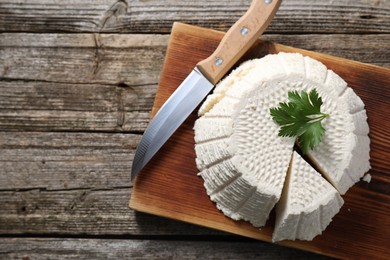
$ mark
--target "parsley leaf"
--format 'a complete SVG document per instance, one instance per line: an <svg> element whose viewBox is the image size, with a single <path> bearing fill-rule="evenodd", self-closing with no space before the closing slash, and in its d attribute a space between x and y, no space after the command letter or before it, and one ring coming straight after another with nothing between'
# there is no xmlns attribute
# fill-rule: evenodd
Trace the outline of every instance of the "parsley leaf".
<svg viewBox="0 0 390 260"><path fill-rule="evenodd" d="M289 103L280 103L278 107L270 109L271 116L276 123L280 125L279 136L284 137L296 137L303 153L306 153L311 150L319 144L324 136L325 130L321 123L323 119L329 116L328 114L321 113L322 98L318 94L315 88L309 93L302 91L300 93L297 91L290 91L288 94Z"/></svg>

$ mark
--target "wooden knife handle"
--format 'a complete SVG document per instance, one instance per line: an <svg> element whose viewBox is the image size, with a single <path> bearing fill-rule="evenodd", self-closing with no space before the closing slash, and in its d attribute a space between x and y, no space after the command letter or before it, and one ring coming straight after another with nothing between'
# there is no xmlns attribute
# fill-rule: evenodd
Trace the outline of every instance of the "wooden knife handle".
<svg viewBox="0 0 390 260"><path fill-rule="evenodd" d="M211 83L216 84L238 60L254 43L265 30L268 26L276 13L282 1L283 0L253 0L248 10L228 31L217 48L211 56L197 64L197 67L202 73Z"/></svg>

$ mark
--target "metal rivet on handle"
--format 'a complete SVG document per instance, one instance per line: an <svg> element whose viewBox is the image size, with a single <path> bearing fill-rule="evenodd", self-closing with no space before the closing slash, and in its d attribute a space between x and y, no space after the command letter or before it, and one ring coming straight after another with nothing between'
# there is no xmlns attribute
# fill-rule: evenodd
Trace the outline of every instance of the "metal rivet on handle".
<svg viewBox="0 0 390 260"><path fill-rule="evenodd" d="M223 60L221 58L217 57L215 60L215 65L217 66L221 66L223 64Z"/></svg>
<svg viewBox="0 0 390 260"><path fill-rule="evenodd" d="M242 27L240 31L240 34L243 35L243 36L248 34L249 33L249 29L246 27Z"/></svg>
<svg viewBox="0 0 390 260"><path fill-rule="evenodd" d="M267 4L271 4L272 2L272 0L265 0L263 1Z"/></svg>

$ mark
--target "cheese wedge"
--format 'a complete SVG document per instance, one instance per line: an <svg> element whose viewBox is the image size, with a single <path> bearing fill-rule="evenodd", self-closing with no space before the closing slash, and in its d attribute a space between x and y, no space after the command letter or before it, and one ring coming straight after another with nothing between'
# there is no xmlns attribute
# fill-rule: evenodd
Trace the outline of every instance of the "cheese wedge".
<svg viewBox="0 0 390 260"><path fill-rule="evenodd" d="M268 55L264 58L247 61L235 70L217 85L213 93L209 95L199 110L200 118L194 123L196 163L204 182L207 193L224 214L236 220L244 219L259 227L264 225L270 212L280 198L294 145L294 138L282 138L278 136L279 127L271 118L269 109L287 101L289 91L310 91L315 88L324 101L320 111L331 115L323 121L326 131L323 142L307 155L326 178L343 194L369 170L369 145L367 117L361 100L339 76L319 62L295 53L280 53L276 55Z"/></svg>
<svg viewBox="0 0 390 260"><path fill-rule="evenodd" d="M284 188L282 197L278 203L276 209L276 222L272 238L273 242L287 239L292 240L298 239L303 240L311 240L318 235L322 233L332 220L332 219L339 211L343 204L343 200L337 190L330 184L303 159L298 153L294 152Z"/></svg>

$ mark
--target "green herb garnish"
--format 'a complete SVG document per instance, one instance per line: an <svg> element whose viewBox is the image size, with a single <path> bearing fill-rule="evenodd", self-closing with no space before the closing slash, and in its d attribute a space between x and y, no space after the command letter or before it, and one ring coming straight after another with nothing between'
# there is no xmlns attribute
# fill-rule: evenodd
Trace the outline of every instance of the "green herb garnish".
<svg viewBox="0 0 390 260"><path fill-rule="evenodd" d="M314 88L309 94L304 91L299 92L297 91L290 91L288 94L289 103L280 103L279 107L270 109L271 115L274 121L280 125L279 136L286 137L297 137L298 143L304 154L311 150L319 144L325 132L325 128L322 126L321 121L330 115L321 113L320 108L323 103L316 90Z"/></svg>

